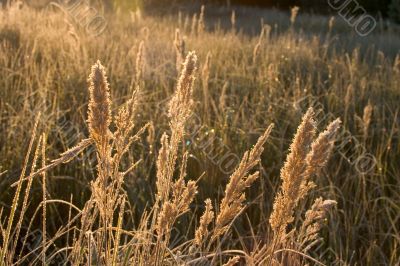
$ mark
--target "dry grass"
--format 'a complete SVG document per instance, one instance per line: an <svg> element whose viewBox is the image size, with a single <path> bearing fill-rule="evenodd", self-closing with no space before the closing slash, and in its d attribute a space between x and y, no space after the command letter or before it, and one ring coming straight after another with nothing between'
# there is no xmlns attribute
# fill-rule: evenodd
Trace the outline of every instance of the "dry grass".
<svg viewBox="0 0 400 266"><path fill-rule="evenodd" d="M398 125L400 39L393 34L398 30L394 25L373 34L386 40L373 45L355 36L337 20L304 16L295 8L288 14L277 13L270 17L258 10L251 11L265 17L264 22L243 22L246 9L226 10L201 6L198 13L156 18L136 13L131 16L109 14L109 29L98 37L87 37L84 30L53 8L37 11L14 5L0 11L0 76L0 110L1 190L1 265L51 264L94 265L314 265L395 265L400 262L399 217L400 203ZM364 172L366 165L356 161L366 154L373 156L377 166ZM222 168L228 155L237 157L233 169ZM220 25L214 24L211 12L226 12ZM240 28L253 26L256 31ZM317 21L327 24L317 28ZM276 19L277 26L267 20Z"/></svg>

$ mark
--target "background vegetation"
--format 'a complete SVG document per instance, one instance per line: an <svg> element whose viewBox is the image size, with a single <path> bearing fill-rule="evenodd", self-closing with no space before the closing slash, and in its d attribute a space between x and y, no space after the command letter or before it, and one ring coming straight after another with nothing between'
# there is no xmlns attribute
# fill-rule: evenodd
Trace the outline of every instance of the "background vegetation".
<svg viewBox="0 0 400 266"><path fill-rule="evenodd" d="M35 119L41 113L37 131L47 134L47 158L54 158L89 135L87 128L88 77L91 66L99 59L107 69L114 109L127 100L135 78L138 62L136 58L141 41L145 47L140 108L135 118L138 127L150 122L155 132L146 132L140 141L129 150L128 157L142 160L138 167L125 178L124 188L131 204L132 219L123 226L135 228L145 209L155 201L156 161L162 132L170 132L167 115L168 101L173 94L177 78L174 38L177 27L184 36L186 51L195 50L199 60L199 72L194 91L194 113L200 117L202 128L196 139L185 139L184 149L189 152L188 179L199 180L199 192L190 208L194 214L184 216L176 226L179 241L171 243L171 248L178 246L194 231L193 227L204 210L203 200L210 197L214 206L221 201L229 177L208 156L220 156L228 151L240 156L252 146L271 123L276 124L259 163L260 178L248 189L245 212L235 220L229 240L223 243L225 249L241 249L250 252L255 244L271 234L268 222L275 196L281 182L278 178L294 133L308 107L318 104L321 131L330 121L322 119L330 114L343 120L343 127L376 159L376 167L365 173L361 172L336 149L332 158L315 181L317 187L299 207L300 211L308 209L317 196L336 200L338 204L322 231L323 242L306 253L328 265L395 265L400 262L400 142L399 119L400 86L399 27L382 22L370 36L360 37L340 18L301 14L292 25L288 13L251 8L235 8L236 19L232 25L231 8L205 8L205 30L192 23L192 14L185 13L153 17L139 12L123 15L107 14L107 29L98 36L90 36L74 17L52 6L39 11L20 6L1 10L0 25L0 173L5 171L0 180L3 228L15 191L10 186L20 175ZM91 194L90 182L96 178L95 163L83 157L66 165L61 165L48 172L47 195L48 199L62 199L83 208ZM22 223L22 231L39 229L42 223L40 216L30 219L42 200L40 179L34 179L29 200L29 207ZM62 205L49 205L47 212L47 233L52 237L64 223L70 209ZM209 78L206 82L201 75L209 52ZM215 143L208 151L200 147L204 140L210 139ZM353 142L346 145L346 154L357 154ZM300 224L304 217L300 212L296 215L294 226ZM269 29L260 35L262 28Z"/></svg>

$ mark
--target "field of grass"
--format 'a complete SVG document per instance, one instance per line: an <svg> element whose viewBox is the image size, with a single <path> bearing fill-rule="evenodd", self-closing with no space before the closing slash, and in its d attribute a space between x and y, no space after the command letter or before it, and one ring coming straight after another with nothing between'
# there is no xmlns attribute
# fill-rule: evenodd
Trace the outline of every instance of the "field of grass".
<svg viewBox="0 0 400 266"><path fill-rule="evenodd" d="M92 31L72 12L61 5L51 4L40 10L16 3L0 10L0 231L0 265L258 265L399 265L400 259L400 27L381 20L369 36L361 37L342 19L300 13L297 17L284 12L238 7L233 9L208 7L165 14L115 11L104 15L105 30Z"/></svg>

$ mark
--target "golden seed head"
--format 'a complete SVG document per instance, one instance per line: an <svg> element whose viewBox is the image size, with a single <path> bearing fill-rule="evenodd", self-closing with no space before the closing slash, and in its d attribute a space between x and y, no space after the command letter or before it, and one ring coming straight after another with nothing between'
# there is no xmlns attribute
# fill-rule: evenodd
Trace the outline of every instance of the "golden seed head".
<svg viewBox="0 0 400 266"><path fill-rule="evenodd" d="M195 52L189 52L183 65L181 75L178 82L177 89L173 97L170 102L169 109L169 116L174 122L185 121L190 114L191 110L192 102L193 84L195 79L194 74L196 70L197 58Z"/></svg>
<svg viewBox="0 0 400 266"><path fill-rule="evenodd" d="M104 68L98 60L92 67L90 76L89 77L89 88L90 96L88 116L89 130L92 139L96 141L97 145L102 139L108 139L109 133L109 127L111 120L111 104L109 86Z"/></svg>

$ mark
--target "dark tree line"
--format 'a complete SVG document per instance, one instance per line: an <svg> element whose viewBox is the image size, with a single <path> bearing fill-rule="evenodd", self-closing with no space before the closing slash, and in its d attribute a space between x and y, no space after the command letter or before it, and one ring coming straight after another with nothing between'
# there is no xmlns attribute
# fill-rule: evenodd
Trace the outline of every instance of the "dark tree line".
<svg viewBox="0 0 400 266"><path fill-rule="evenodd" d="M302 11L326 14L334 14L336 11L330 7L329 2L344 3L349 1L349 12L357 4L364 9L371 15L381 15L384 17L390 16L395 22L400 22L400 0L56 0L58 1L73 2L88 1L92 4L96 4L102 3L106 10L111 10L116 7L122 7L124 10L134 8L140 6L151 10L155 8L161 8L174 9L178 6L183 4L190 5L194 4L198 5L201 3L208 4L231 5L242 5L260 7L273 7L287 10L294 6L299 6ZM33 6L44 6L54 0L22 0ZM8 1L6 0L0 0L3 5ZM10 1L17 1L15 0L7 0Z"/></svg>
<svg viewBox="0 0 400 266"><path fill-rule="evenodd" d="M344 4L347 0L203 0L202 3L217 3L215 4L225 5L229 4L234 5L242 5L264 7L274 7L283 9L287 9L294 6L298 6L307 11L312 12L329 14L335 11L329 6L328 1L343 2ZM375 15L380 14L383 16L387 15L389 11L389 7L392 1L397 1L399 0L348 0L350 1L356 2L367 11L371 14ZM146 2L160 6L164 4L170 6L174 4L191 3L198 3L201 1L197 0L143 0L146 6Z"/></svg>

